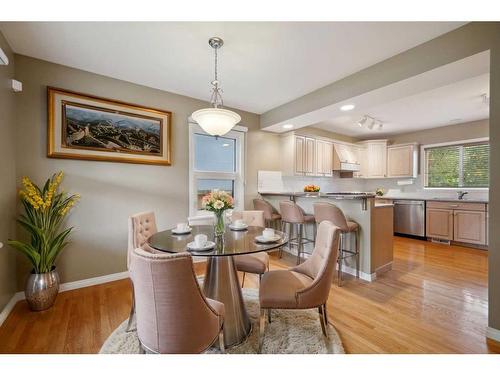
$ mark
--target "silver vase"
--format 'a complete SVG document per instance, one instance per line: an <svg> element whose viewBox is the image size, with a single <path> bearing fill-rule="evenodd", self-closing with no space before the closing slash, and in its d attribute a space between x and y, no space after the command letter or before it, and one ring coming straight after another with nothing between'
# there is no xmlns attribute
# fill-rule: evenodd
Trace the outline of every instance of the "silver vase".
<svg viewBox="0 0 500 375"><path fill-rule="evenodd" d="M25 288L25 296L29 306L34 311L41 311L50 308L54 303L58 293L59 287L59 276L54 267L50 272L38 274L33 272L30 275L27 280Z"/></svg>

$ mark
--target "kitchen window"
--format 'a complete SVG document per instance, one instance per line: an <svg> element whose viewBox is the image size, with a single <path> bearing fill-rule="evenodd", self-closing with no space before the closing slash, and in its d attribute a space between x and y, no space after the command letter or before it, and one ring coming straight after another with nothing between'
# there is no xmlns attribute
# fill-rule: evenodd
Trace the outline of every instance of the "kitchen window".
<svg viewBox="0 0 500 375"><path fill-rule="evenodd" d="M190 215L196 215L203 212L201 204L202 197L213 189L225 190L235 198L235 209L243 210L244 190L244 175L243 177L244 163L245 127L238 126L233 130L223 136L215 137L207 134L196 124L190 123L189 127L190 149L189 155L190 163Z"/></svg>
<svg viewBox="0 0 500 375"><path fill-rule="evenodd" d="M424 168L424 187L429 188L489 188L489 140L482 140L466 141L444 144L423 146Z"/></svg>

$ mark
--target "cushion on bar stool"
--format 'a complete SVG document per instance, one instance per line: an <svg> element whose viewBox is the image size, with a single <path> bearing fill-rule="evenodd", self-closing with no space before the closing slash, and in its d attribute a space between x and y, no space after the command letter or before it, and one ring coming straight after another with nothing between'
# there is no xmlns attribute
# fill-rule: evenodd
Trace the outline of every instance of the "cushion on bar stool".
<svg viewBox="0 0 500 375"><path fill-rule="evenodd" d="M357 231L359 227L359 224L353 221L347 221L348 230L344 232L346 232L347 233Z"/></svg>

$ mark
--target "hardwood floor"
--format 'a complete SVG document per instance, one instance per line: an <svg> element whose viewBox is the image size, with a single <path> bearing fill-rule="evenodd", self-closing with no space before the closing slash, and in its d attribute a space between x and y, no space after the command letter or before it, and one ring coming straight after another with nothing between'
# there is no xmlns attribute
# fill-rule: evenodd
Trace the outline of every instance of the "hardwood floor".
<svg viewBox="0 0 500 375"><path fill-rule="evenodd" d="M486 340L485 335L487 323L487 252L463 247L442 245L399 237L394 238L394 269L382 275L373 283L364 282L347 275L343 287L332 286L328 306L328 315L341 337L347 353L500 353L500 347L496 342ZM25 301L19 302L0 329L0 353L96 353L109 335L128 315L131 301L129 279L61 293L52 309L37 313L29 311ZM285 268L294 264L295 258L288 256L281 259L271 256L271 269ZM257 287L257 278L248 275L244 287Z"/></svg>

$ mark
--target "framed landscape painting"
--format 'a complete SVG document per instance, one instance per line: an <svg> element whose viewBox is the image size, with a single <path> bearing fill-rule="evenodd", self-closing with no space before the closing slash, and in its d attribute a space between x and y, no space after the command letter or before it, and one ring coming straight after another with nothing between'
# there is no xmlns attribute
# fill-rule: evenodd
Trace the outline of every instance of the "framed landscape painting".
<svg viewBox="0 0 500 375"><path fill-rule="evenodd" d="M48 86L48 157L149 164L164 165L171 165L171 112L73 92Z"/></svg>

